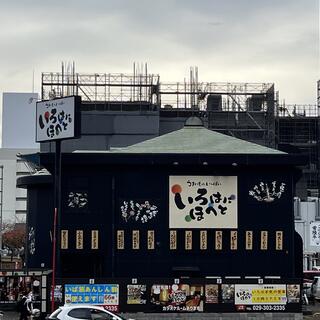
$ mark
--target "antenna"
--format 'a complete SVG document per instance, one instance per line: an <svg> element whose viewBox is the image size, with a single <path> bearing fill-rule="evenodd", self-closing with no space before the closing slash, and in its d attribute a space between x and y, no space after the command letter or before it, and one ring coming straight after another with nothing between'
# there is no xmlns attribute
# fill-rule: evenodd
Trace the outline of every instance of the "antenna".
<svg viewBox="0 0 320 320"><path fill-rule="evenodd" d="M32 93L34 93L34 80L35 76L34 78L35 72L34 68L33 67L32 76Z"/></svg>

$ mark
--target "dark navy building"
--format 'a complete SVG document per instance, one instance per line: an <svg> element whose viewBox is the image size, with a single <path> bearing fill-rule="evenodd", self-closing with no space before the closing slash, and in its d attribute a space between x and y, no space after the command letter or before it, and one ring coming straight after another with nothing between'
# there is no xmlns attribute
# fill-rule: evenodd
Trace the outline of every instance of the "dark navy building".
<svg viewBox="0 0 320 320"><path fill-rule="evenodd" d="M129 147L112 149L104 152L76 152L62 154L61 273L64 277L119 277L232 276L257 276L276 275L291 278L299 275L300 265L295 262L302 256L294 230L293 207L293 192L298 175L296 158L282 152L211 131L203 127L197 119L191 118L182 129ZM27 266L31 268L51 267L51 239L53 204L53 187L51 175L39 174L19 179L19 185L28 188L28 243ZM53 154L41 154L41 164L53 173Z"/></svg>

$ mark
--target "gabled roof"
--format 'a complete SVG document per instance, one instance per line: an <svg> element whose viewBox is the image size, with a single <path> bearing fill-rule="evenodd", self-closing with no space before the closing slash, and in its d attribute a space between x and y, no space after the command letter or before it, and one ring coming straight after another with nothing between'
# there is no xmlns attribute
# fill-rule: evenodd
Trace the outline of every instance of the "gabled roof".
<svg viewBox="0 0 320 320"><path fill-rule="evenodd" d="M182 129L133 145L123 148L117 148L109 150L112 153L159 154L266 154L270 155L277 154L286 154L286 153L236 138L207 129L197 121L191 121L187 120L186 125Z"/></svg>

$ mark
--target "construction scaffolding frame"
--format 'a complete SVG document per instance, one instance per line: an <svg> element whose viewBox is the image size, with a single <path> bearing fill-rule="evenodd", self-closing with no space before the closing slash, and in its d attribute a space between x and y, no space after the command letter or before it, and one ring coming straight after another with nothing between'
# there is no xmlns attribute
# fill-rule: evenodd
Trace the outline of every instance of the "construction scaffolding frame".
<svg viewBox="0 0 320 320"><path fill-rule="evenodd" d="M274 85L271 83L246 83L198 82L197 72L195 78L191 72L191 82L175 83L160 83L159 93L160 93L161 108L174 111L181 110L193 110L205 115L209 129L219 131L236 137L254 142L271 147L275 147L275 98Z"/></svg>
<svg viewBox="0 0 320 320"><path fill-rule="evenodd" d="M134 64L132 74L116 73L100 73L84 74L76 73L74 64L62 65L62 72L42 72L42 99L44 100L71 95L82 95L82 110L134 111L139 110L159 111L167 117L183 117L191 114L201 116L208 128L242 139L270 147L276 148L281 145L290 145L294 147L307 157L308 163L303 169L303 178L311 194L319 194L320 180L320 123L319 119L320 101L320 79L317 83L317 105L291 105L279 104L279 99L273 83L206 82L199 82L197 67L190 67L190 78L181 82L161 83L159 75L148 74L146 64Z"/></svg>
<svg viewBox="0 0 320 320"><path fill-rule="evenodd" d="M279 147L284 149L285 152L287 147L291 148L291 152L296 152L306 157L307 163L302 169L303 175L297 186L297 189L309 191L306 196L319 197L319 172L320 166L319 159L320 155L319 128L320 119L319 108L315 105L284 105L279 105L277 115L277 140Z"/></svg>

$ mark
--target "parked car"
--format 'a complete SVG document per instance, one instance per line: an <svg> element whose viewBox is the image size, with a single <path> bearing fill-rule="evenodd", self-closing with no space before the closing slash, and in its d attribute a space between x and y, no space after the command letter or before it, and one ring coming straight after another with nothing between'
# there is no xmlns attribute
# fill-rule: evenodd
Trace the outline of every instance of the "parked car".
<svg viewBox="0 0 320 320"><path fill-rule="evenodd" d="M320 300L320 276L315 276L311 288L311 292L313 296L316 300Z"/></svg>
<svg viewBox="0 0 320 320"><path fill-rule="evenodd" d="M305 280L309 280L313 281L314 277L316 276L320 276L320 271L318 270L305 270L303 273L303 281L306 282Z"/></svg>
<svg viewBox="0 0 320 320"><path fill-rule="evenodd" d="M86 305L80 304L74 305L70 304L70 305L61 306L50 315L45 318L48 320L76 320L80 319L85 320L83 319L92 320L126 320L121 316L117 315L111 312L104 309L103 307L94 305ZM133 320L132 318L127 320Z"/></svg>
<svg viewBox="0 0 320 320"><path fill-rule="evenodd" d="M320 277L320 271L314 270L307 270L303 272L303 295L304 293L309 301L310 302L314 302L314 295L315 289L311 288L314 286L315 286L314 281L315 277Z"/></svg>

